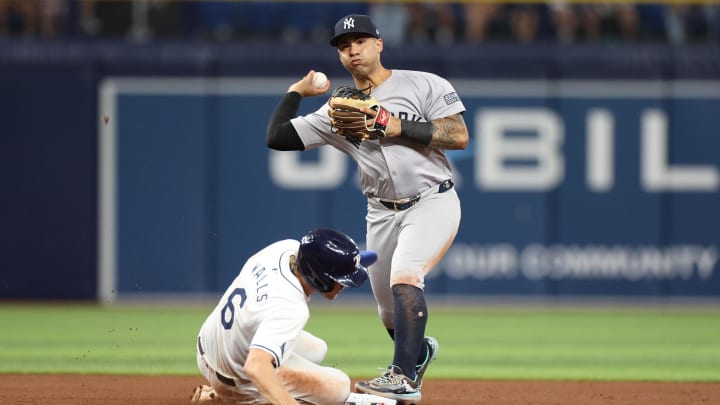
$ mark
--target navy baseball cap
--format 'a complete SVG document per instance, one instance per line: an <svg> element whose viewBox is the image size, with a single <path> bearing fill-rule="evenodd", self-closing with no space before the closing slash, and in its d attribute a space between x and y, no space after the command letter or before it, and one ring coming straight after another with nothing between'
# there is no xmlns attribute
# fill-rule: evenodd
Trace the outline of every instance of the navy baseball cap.
<svg viewBox="0 0 720 405"><path fill-rule="evenodd" d="M368 35L376 38L380 38L380 32L367 15L351 14L342 18L336 23L334 33L335 33L334 37L330 40L330 45L337 46L340 38L343 35L351 33L359 33Z"/></svg>

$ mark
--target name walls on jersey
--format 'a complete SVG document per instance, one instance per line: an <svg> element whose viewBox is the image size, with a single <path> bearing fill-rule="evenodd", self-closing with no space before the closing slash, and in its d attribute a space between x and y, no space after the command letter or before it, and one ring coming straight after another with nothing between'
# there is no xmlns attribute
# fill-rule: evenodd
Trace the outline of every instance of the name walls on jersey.
<svg viewBox="0 0 720 405"><path fill-rule="evenodd" d="M653 246L601 245L551 245L531 244L521 247L510 244L499 244L479 245L463 243L455 243L448 252L436 271L429 273L428 279L444 274L451 279L477 279L481 280L496 279L513 279L522 278L533 281L548 279L561 280L575 279L633 281L684 280L694 279L709 280L715 277L720 251L716 245L673 245L661 247Z"/></svg>
<svg viewBox="0 0 720 405"><path fill-rule="evenodd" d="M531 191L542 192L552 190L565 180L565 153L585 153L585 180L588 190L599 193L613 191L616 176L624 176L615 165L617 151L630 141L628 137L639 138L640 150L636 159L640 175L639 182L643 192L717 192L720 188L720 169L711 163L678 164L669 162L669 148L668 119L665 111L658 109L646 109L641 112L639 135L616 129L612 110L600 108L589 109L584 118L586 134L573 133L572 136L583 136L585 140L585 151L564 151L566 133L563 117L554 110L547 108L481 108L476 111L473 122L468 123L474 145L470 147L474 160L474 183L478 189L489 191ZM301 152L282 152L270 151L269 168L271 179L278 187L290 189L333 189L342 185L351 171L343 154L331 148L320 148L316 159L301 159ZM678 129L675 136L681 136L683 131ZM518 136L519 132L532 136Z"/></svg>
<svg viewBox="0 0 720 405"><path fill-rule="evenodd" d="M258 303L268 299L268 296L266 288L268 287L268 283L265 281L267 277L266 270L267 269L263 266L259 264L254 266L251 272L254 277L256 284L256 300Z"/></svg>

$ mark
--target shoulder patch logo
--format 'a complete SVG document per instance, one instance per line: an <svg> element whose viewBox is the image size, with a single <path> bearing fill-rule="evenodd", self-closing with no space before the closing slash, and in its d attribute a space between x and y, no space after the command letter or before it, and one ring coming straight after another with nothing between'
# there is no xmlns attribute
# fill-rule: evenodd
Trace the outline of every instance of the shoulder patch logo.
<svg viewBox="0 0 720 405"><path fill-rule="evenodd" d="M451 92L453 93L446 94L444 97L446 104L449 105L456 102L460 101L460 100L456 92Z"/></svg>
<svg viewBox="0 0 720 405"><path fill-rule="evenodd" d="M353 28L355 28L355 22L353 18L346 18L343 22L343 29L345 30Z"/></svg>

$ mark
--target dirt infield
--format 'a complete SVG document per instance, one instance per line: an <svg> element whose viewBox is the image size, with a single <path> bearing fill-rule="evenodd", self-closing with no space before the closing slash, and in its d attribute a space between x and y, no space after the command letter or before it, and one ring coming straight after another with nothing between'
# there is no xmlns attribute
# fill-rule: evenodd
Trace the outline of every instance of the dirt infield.
<svg viewBox="0 0 720 405"><path fill-rule="evenodd" d="M422 404L503 405L653 405L703 405L720 404L720 383L581 382L499 381L467 380L428 380L424 383ZM27 405L42 404L65 405L91 404L106 405L134 404L153 405L169 405L190 404L189 398L193 388L203 382L201 377L102 376L94 375L0 375L0 404Z"/></svg>

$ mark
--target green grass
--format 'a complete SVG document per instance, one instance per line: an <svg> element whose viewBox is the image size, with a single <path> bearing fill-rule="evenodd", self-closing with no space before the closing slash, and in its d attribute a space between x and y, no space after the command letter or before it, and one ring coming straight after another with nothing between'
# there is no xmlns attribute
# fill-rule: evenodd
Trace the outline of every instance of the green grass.
<svg viewBox="0 0 720 405"><path fill-rule="evenodd" d="M427 375L436 378L630 380L720 381L720 309L576 309L483 309L470 306L461 309L446 307L431 310L428 331L440 340L441 352ZM0 373L60 373L149 374L197 375L194 350L196 333L211 307L132 306L102 307L75 305L7 305L0 305ZM307 329L327 341L330 349L325 363L341 368L353 377L373 376L377 368L386 366L392 358L392 345L378 319L374 308L335 308L325 305L312 305L312 316Z"/></svg>
<svg viewBox="0 0 720 405"><path fill-rule="evenodd" d="M209 309L138 308L108 308L59 304L50 306L0 306L0 321L3 326L0 335L0 372L49 372L143 374L190 374L195 372L194 338Z"/></svg>

